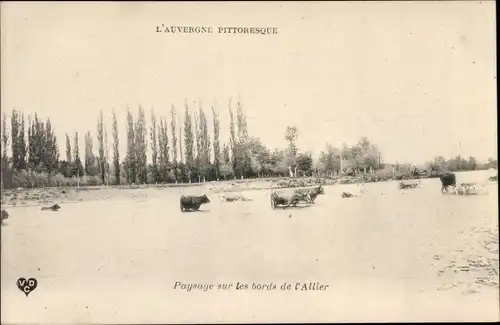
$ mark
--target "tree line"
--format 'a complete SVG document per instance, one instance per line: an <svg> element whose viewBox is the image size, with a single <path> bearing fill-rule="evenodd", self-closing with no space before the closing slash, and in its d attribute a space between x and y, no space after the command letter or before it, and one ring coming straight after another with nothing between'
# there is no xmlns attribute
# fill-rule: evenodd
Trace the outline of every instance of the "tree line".
<svg viewBox="0 0 500 325"><path fill-rule="evenodd" d="M84 134L84 152L81 158L78 132L65 135L65 157L59 151L57 138L49 118L44 121L35 113L34 118L28 117L27 126L24 114L14 109L10 117L10 132L6 113L2 117L2 187L7 188L48 186L141 184L170 183L189 183L244 178L287 176L335 175L343 172L352 173L381 171L384 167L381 151L364 136L352 147L345 144L339 149L328 143L315 162L310 152L301 152L297 147L298 129L292 125L286 128L284 136L288 144L286 148L272 149L265 146L259 138L249 134L245 110L240 99L235 103L230 99L228 104L229 120L229 142L224 144L220 139L220 120L217 108L211 105L212 119L208 119L201 102L189 105L186 99L181 113L172 104L168 116L157 116L153 109L149 110L149 117L140 105L136 116L128 108L125 123L127 139L125 157L120 157L119 123L113 108L111 116L111 141L108 141L108 131L104 121L104 114L101 110L97 119L95 132L98 148L94 149L93 131L89 130ZM497 168L497 160L492 158L486 163L478 163L474 157L464 159L459 156L447 160L440 156L427 163L429 170L448 170L452 171ZM183 123L178 123L178 114L183 117ZM8 156L9 145L12 152Z"/></svg>

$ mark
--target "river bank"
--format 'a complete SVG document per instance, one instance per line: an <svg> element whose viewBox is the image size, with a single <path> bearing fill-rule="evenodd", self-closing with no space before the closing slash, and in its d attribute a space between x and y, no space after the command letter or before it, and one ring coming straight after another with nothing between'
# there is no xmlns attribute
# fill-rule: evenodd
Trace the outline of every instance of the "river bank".
<svg viewBox="0 0 500 325"><path fill-rule="evenodd" d="M341 184L361 184L377 182L401 181L401 177L383 177L373 174L362 174L354 176L341 175L329 177L306 177L292 178L288 177L276 178L261 178L241 180L225 180L216 182L198 183L134 185L104 186L66 187L22 188L2 191L1 198L2 207L31 206L37 206L55 203L66 203L93 200L104 200L117 197L130 198L139 198L144 195L138 189L176 189L181 192L206 193L226 193L257 190L286 189L308 187L320 185L327 186ZM434 177L419 177L417 178L403 178L407 181L412 181ZM496 181L496 177L490 177L488 181Z"/></svg>

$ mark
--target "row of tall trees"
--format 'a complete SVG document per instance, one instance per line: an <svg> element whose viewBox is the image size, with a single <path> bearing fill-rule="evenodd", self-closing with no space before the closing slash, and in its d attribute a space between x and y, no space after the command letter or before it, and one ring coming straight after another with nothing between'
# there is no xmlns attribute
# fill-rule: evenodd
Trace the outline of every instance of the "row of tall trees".
<svg viewBox="0 0 500 325"><path fill-rule="evenodd" d="M339 149L328 143L314 163L311 153L300 151L296 144L300 131L292 125L284 129L284 138L288 144L285 148L272 150L264 145L260 139L249 134L246 114L241 101L228 102L229 122L229 142L221 142L219 112L217 107L211 105L212 121L208 119L201 102L189 104L186 99L181 115L172 104L167 116L157 116L153 108L149 112L149 119L143 107L138 107L136 115L128 108L124 126L126 130L126 151L124 157L120 157L119 123L113 108L111 116L112 141L108 144L108 134L103 111L97 118L95 133L89 129L84 135L84 151L82 159L79 150L80 134L65 134L66 158L60 161L57 139L49 119L42 121L37 115L25 125L25 115L13 109L10 119L10 133L6 113L2 117L2 184L5 188L21 186L34 186L34 175L45 175L49 179L57 174L63 183L68 179L86 179L86 184L133 184L179 182L198 182L223 179L291 175L336 174L350 170L376 170L382 167L382 156L376 145L364 137L351 147L345 144ZM431 170L443 169L454 171L496 167L496 160L492 159L486 164L480 164L472 157L463 160L460 156L447 160L440 156L427 164ZM97 140L97 151L94 147L93 133ZM183 123L178 123L178 116L183 116ZM18 176L21 171L24 178L20 181ZM12 156L8 157L9 144ZM108 156L110 145L112 157Z"/></svg>
<svg viewBox="0 0 500 325"><path fill-rule="evenodd" d="M18 171L28 169L40 172L53 172L58 169L59 161L59 153L56 136L49 119L44 122L38 118L36 113L33 120L29 119L27 127L25 129L25 115L13 109L11 119L10 139L9 137L6 114L4 113L2 117L2 164L10 165L11 169ZM11 156L9 160L7 151L10 142L11 148ZM27 130L27 141L25 139Z"/></svg>
<svg viewBox="0 0 500 325"><path fill-rule="evenodd" d="M498 167L498 162L495 158L490 158L485 162L478 162L476 158L471 156L464 158L459 155L455 157L447 159L442 156L437 156L432 160L427 162L426 165L428 169L439 172L442 171L462 171L475 170L488 169L492 168L497 169Z"/></svg>

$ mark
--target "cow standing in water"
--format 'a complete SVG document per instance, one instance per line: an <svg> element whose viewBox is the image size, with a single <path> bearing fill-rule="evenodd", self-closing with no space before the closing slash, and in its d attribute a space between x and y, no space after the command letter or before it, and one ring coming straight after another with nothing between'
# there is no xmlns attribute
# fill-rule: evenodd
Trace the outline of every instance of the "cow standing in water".
<svg viewBox="0 0 500 325"><path fill-rule="evenodd" d="M292 206L296 207L298 203L302 201L310 204L314 204L316 199L318 195L322 195L325 194L323 187L321 185L312 189L298 189L294 191L292 195L284 195L277 192L271 192L271 205L274 210L278 205L282 205L288 207Z"/></svg>
<svg viewBox="0 0 500 325"><path fill-rule="evenodd" d="M198 211L201 205L203 204L210 203L210 201L206 195L200 196L186 196L182 195L180 199L180 205L181 211Z"/></svg>
<svg viewBox="0 0 500 325"><path fill-rule="evenodd" d="M54 206L48 207L42 207L41 210L45 210L58 211L61 207L57 204L52 205Z"/></svg>
<svg viewBox="0 0 500 325"><path fill-rule="evenodd" d="M448 188L451 187L449 186L456 187L456 178L455 174L451 173L447 173L442 175L441 174L440 179L442 184L441 191L443 194L447 192L448 192Z"/></svg>
<svg viewBox="0 0 500 325"><path fill-rule="evenodd" d="M316 199L318 195L324 195L325 193L323 188L320 184L320 186L312 189L307 192L307 196L309 201L308 203L313 204L315 203L315 199Z"/></svg>
<svg viewBox="0 0 500 325"><path fill-rule="evenodd" d="M3 225L3 221L9 219L10 216L9 215L7 211L2 209L1 212L1 219L2 217L1 221Z"/></svg>

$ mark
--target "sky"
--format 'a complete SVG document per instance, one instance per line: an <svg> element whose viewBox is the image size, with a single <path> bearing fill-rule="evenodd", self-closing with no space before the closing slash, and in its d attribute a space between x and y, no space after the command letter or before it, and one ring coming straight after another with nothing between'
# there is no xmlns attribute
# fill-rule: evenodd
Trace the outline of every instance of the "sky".
<svg viewBox="0 0 500 325"><path fill-rule="evenodd" d="M126 2L86 3L1 3L1 109L9 115L12 109L50 119L60 142L61 159L65 158L65 133L80 133L80 149L83 154L84 133L90 130L96 142L97 117L102 109L106 120L111 151L111 113L114 108L118 118L121 156L125 153L127 107L136 117L139 104L146 110L149 124L149 109L170 119L170 109L173 104L179 115L184 116L184 102L202 104L211 124L211 106L216 105L221 121L221 141L228 141L228 102L240 98L247 115L250 135L259 137L269 148L286 147L285 126L296 126L299 130L297 144L301 152L311 151L316 158L327 142L339 147L344 143L355 144L363 135L380 148L384 161L422 163L436 156L474 156L480 160L497 156L495 5L494 1L440 2L291 2L256 3L203 2L147 3ZM156 27L162 24L173 26L251 27L276 27L277 35L156 33Z"/></svg>

